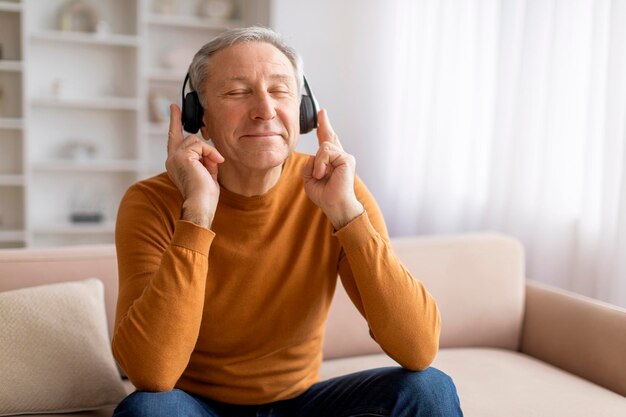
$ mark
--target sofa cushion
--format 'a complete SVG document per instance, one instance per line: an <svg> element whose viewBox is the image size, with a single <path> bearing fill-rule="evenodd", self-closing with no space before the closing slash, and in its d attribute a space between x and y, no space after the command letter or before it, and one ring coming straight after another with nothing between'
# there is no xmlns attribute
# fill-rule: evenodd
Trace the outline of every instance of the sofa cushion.
<svg viewBox="0 0 626 417"><path fill-rule="evenodd" d="M115 246L111 244L104 244L100 245L70 246L65 247L6 249L0 250L0 292L10 290L60 282L82 280L92 276L96 273L99 280L103 282L105 289L105 306L107 312L109 335L112 335L118 291L118 278Z"/></svg>
<svg viewBox="0 0 626 417"><path fill-rule="evenodd" d="M117 404L126 394L112 355L109 342L104 304L104 290L102 282L94 278L80 281L52 284L4 292L0 293L0 366L0 416L24 413L65 412L99 408L104 406Z"/></svg>
<svg viewBox="0 0 626 417"><path fill-rule="evenodd" d="M36 414L30 415L27 417L111 417L115 409L115 406L109 406L95 410L67 413L56 413Z"/></svg>
<svg viewBox="0 0 626 417"><path fill-rule="evenodd" d="M29 415L29 417L111 417L117 405L111 405L96 410L92 410L73 413L65 413L43 414ZM125 379L124 378L123 382L126 394L130 394L135 391L135 388L129 380Z"/></svg>
<svg viewBox="0 0 626 417"><path fill-rule="evenodd" d="M456 385L465 417L500 417L557 416L580 417L598 416L609 417L623 417L626 413L626 398L620 395L526 355L521 353L499 349L483 348L452 348L441 350L432 365L451 376ZM376 354L349 358L335 359L323 362L320 373L322 380L366 369L385 366L399 366L384 354Z"/></svg>

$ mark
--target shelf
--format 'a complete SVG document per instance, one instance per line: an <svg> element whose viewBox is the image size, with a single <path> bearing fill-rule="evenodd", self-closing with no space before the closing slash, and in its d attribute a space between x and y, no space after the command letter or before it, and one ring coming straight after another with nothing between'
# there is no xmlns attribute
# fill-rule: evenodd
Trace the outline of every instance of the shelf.
<svg viewBox="0 0 626 417"><path fill-rule="evenodd" d="M52 160L33 163L33 170L38 171L76 172L137 172L139 164L137 160L129 160L115 159L107 160L89 159L80 161L67 159L68 160Z"/></svg>
<svg viewBox="0 0 626 417"><path fill-rule="evenodd" d="M26 233L22 230L0 230L0 242L22 242L26 240Z"/></svg>
<svg viewBox="0 0 626 417"><path fill-rule="evenodd" d="M104 34L80 32L62 31L41 31L31 35L31 39L39 41L46 41L63 42L96 45L132 47L137 47L139 43L138 36L117 34Z"/></svg>
<svg viewBox="0 0 626 417"><path fill-rule="evenodd" d="M24 124L23 119L19 118L0 118L0 129L5 129L18 130L23 129Z"/></svg>
<svg viewBox="0 0 626 417"><path fill-rule="evenodd" d="M204 18L187 15L181 15L151 14L146 19L146 23L153 25L177 27L212 30L224 30L242 25L240 20L230 20L226 21L215 19Z"/></svg>
<svg viewBox="0 0 626 417"><path fill-rule="evenodd" d="M158 69L156 70L152 70L148 75L148 79L152 81L178 82L182 85L186 75L185 71L174 70L168 69Z"/></svg>
<svg viewBox="0 0 626 417"><path fill-rule="evenodd" d="M0 1L0 12L21 12L22 10L22 4L18 3L4 1Z"/></svg>
<svg viewBox="0 0 626 417"><path fill-rule="evenodd" d="M0 71L5 71L20 72L23 70L23 66L21 61L9 60L0 60Z"/></svg>
<svg viewBox="0 0 626 417"><path fill-rule="evenodd" d="M31 104L40 106L53 107L59 107L83 109L97 109L120 110L126 110L137 111L140 107L140 101L136 98L112 97L61 97L57 98L53 97L40 97L31 99Z"/></svg>
<svg viewBox="0 0 626 417"><path fill-rule="evenodd" d="M23 175L14 175L0 174L0 186L21 186L25 184L25 180Z"/></svg>
<svg viewBox="0 0 626 417"><path fill-rule="evenodd" d="M110 234L115 232L115 222L89 223L79 224L67 222L55 225L47 226L42 225L33 228L33 233L43 235L73 235L96 234Z"/></svg>
<svg viewBox="0 0 626 417"><path fill-rule="evenodd" d="M232 0L237 8L232 20L199 16L198 0L179 0L175 14L158 14L155 0L122 1L93 1L108 24L96 26L104 30L93 32L63 30L58 26L59 10L71 0L0 0L0 42L3 48L0 71L4 89L5 109L0 115L0 220L0 247L36 247L113 242L117 207L127 188L137 180L164 172L169 117L150 119L151 92L178 103L187 68L178 64L188 61L196 50L223 30L255 24L270 26L271 0ZM97 207L102 217L70 217L71 207ZM98 152L73 152L71 143L94 145Z"/></svg>

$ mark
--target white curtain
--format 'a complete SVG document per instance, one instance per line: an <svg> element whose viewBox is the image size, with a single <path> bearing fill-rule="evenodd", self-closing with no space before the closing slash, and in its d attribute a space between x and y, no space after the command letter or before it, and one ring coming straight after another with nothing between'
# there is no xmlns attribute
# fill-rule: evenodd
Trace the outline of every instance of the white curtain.
<svg viewBox="0 0 626 417"><path fill-rule="evenodd" d="M387 104L381 116L388 130L383 147L376 148L376 159L388 168L375 187L392 236L491 230L518 236L526 247L528 277L626 306L626 152L626 0L398 0L384 3L390 9L388 57L389 70L384 94L378 100Z"/></svg>

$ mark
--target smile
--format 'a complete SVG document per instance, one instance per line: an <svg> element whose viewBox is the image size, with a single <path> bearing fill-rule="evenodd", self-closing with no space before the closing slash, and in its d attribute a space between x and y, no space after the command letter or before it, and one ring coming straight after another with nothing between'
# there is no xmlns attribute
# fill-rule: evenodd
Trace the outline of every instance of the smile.
<svg viewBox="0 0 626 417"><path fill-rule="evenodd" d="M260 132L262 133L247 134L242 136L242 137L259 138L265 138L279 136L283 137L282 136L281 134L274 132Z"/></svg>

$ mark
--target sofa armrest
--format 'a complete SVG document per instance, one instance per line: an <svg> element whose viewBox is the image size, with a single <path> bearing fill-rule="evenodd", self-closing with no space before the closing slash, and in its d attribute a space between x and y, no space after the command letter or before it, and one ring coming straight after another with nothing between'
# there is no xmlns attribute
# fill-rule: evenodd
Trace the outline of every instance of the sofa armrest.
<svg viewBox="0 0 626 417"><path fill-rule="evenodd" d="M522 352L609 389L626 397L626 310L586 297L534 282L528 281L526 285L526 303L521 345Z"/></svg>

